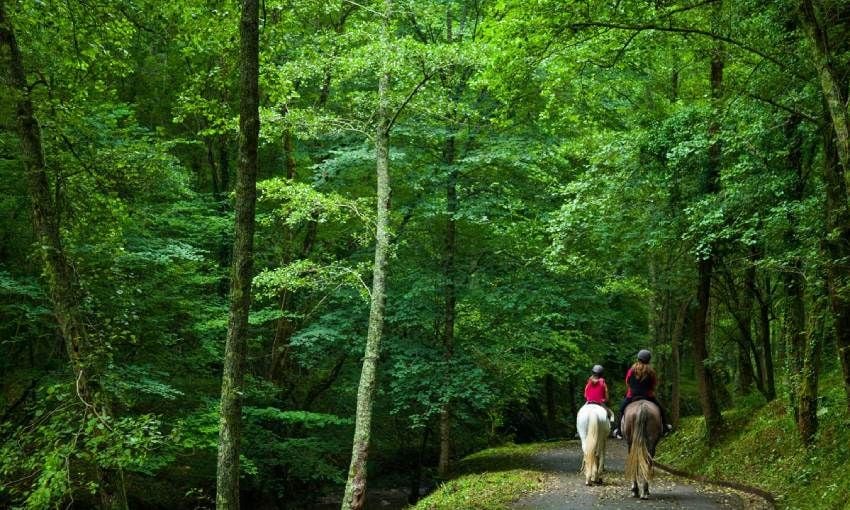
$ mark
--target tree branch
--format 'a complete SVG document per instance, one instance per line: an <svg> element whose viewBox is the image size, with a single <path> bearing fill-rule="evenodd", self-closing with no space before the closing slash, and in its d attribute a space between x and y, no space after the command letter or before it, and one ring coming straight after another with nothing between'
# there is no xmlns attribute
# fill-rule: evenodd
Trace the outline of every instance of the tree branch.
<svg viewBox="0 0 850 510"><path fill-rule="evenodd" d="M569 24L569 28L575 31L579 31L584 28L604 28L621 30L644 31L655 31L699 35L720 41L728 43L741 49L754 54L783 68L787 68L787 64L781 61L777 58L747 44L729 37L709 31L696 28L687 27L667 26L652 24L644 24L632 25L628 24L599 21L588 21L584 22Z"/></svg>
<svg viewBox="0 0 850 510"><path fill-rule="evenodd" d="M401 105L396 111L389 123L387 127L387 132L389 132L392 128L397 119L400 114L415 95L430 79L434 73L429 73L431 74L426 74L423 78L409 94Z"/></svg>

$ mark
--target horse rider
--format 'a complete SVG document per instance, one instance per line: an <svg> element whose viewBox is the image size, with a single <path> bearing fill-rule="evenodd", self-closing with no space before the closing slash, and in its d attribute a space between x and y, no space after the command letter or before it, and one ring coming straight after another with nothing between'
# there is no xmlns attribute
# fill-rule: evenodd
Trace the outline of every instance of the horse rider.
<svg viewBox="0 0 850 510"><path fill-rule="evenodd" d="M605 380L603 377L604 368L599 364L592 366L591 375L587 381L584 391L584 397L587 404L595 404L601 406L606 410L609 421L613 427L614 414L612 410L606 405L609 398L608 388Z"/></svg>
<svg viewBox="0 0 850 510"><path fill-rule="evenodd" d="M665 433L670 433L673 427L668 421L664 409L655 397L655 392L657 385L657 376L655 370L650 364L651 354L649 350L643 349L638 352L637 359L627 372L625 380L627 389L626 396L619 409L619 419L617 428L613 432L615 437L622 439L621 428L621 421L626 407L633 401L642 399L650 401L657 405L660 411L662 422L662 428Z"/></svg>

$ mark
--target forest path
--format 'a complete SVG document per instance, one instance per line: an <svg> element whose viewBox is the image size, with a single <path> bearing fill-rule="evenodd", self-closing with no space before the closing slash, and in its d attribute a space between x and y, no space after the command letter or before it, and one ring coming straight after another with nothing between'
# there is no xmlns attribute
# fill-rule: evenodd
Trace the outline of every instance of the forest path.
<svg viewBox="0 0 850 510"><path fill-rule="evenodd" d="M655 478L650 487L651 499L641 500L631 497L630 485L624 478L624 462L626 454L625 441L610 439L608 443L603 485L585 487L583 474L579 473L582 459L580 441L571 441L564 447L558 447L538 453L532 457L532 468L551 474L545 492L532 494L521 499L511 507L516 510L563 510L600 508L607 509L694 509L698 510L772 508L764 502L748 495L727 489L703 484L667 474L659 469L655 469ZM674 436L667 440L676 440Z"/></svg>

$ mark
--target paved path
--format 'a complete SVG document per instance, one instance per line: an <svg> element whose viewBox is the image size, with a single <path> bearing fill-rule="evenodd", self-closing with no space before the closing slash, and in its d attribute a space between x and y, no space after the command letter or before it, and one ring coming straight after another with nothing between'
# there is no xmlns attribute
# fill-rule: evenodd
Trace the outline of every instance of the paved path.
<svg viewBox="0 0 850 510"><path fill-rule="evenodd" d="M667 509L693 509L697 510L770 508L762 502L753 500L748 496L721 488L710 487L669 475L656 469L655 478L650 487L651 499L644 501L631 497L631 484L625 481L623 472L626 449L622 440L609 440L603 485L588 487L584 486L584 477L579 472L581 464L581 450L579 441L572 441L565 447L559 447L534 455L531 467L550 474L546 492L530 495L515 503L513 508L517 510L571 510L599 508L608 509L639 509L644 510Z"/></svg>

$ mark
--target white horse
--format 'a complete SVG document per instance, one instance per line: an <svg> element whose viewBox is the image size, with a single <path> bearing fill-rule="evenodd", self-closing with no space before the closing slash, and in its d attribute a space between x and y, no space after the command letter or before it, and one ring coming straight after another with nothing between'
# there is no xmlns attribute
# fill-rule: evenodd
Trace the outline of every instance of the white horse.
<svg viewBox="0 0 850 510"><path fill-rule="evenodd" d="M610 423L608 419L608 411L602 406L595 404L585 404L579 411L577 417L577 427L582 444L582 449L584 454L582 466L588 487L594 483L602 483L602 477L607 439L610 431Z"/></svg>

